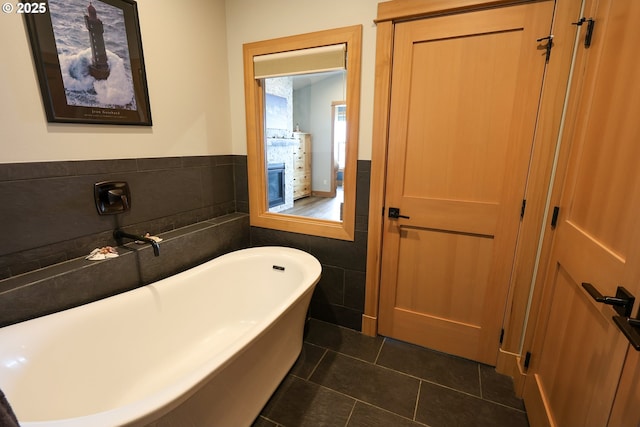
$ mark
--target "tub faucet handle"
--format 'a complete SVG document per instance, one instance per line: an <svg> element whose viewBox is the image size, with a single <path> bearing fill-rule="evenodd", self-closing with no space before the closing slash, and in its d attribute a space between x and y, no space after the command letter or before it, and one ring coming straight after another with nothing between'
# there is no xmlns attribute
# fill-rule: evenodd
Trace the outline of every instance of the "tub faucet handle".
<svg viewBox="0 0 640 427"><path fill-rule="evenodd" d="M114 189L108 190L108 197L109 203L113 205L119 201L122 205L124 210L129 210L129 205L127 195L121 188Z"/></svg>

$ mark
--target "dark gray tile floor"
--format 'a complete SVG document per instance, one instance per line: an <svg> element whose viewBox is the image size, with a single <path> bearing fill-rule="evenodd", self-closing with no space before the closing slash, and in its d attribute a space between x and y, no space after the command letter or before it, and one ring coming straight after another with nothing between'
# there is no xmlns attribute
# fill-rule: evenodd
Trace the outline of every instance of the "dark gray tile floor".
<svg viewBox="0 0 640 427"><path fill-rule="evenodd" d="M418 426L441 427L528 427L524 404L514 394L511 378L496 373L492 367L383 337L368 337L352 330L313 319L309 323L302 352L296 363L263 410L253 427L339 426L358 427L403 427Z"/></svg>

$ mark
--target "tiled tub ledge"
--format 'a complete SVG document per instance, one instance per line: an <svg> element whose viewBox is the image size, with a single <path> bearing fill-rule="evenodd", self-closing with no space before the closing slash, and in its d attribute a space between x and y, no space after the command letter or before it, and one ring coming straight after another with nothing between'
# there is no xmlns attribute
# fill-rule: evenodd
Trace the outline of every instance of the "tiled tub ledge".
<svg viewBox="0 0 640 427"><path fill-rule="evenodd" d="M88 261L82 257L0 281L0 327L74 307L104 298L148 284L200 264L223 254L249 246L249 218L247 214L237 213L219 217L167 232L158 235L164 240L160 243L160 256L155 258L151 245L131 243L118 247L119 257L98 261Z"/></svg>

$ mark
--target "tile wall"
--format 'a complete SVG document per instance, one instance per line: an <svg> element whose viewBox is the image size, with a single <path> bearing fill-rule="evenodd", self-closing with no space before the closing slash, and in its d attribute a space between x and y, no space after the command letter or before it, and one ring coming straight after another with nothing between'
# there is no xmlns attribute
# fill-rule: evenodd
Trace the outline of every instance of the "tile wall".
<svg viewBox="0 0 640 427"><path fill-rule="evenodd" d="M246 179L235 180L236 156L196 156L187 157L0 164L0 219L0 326L92 301L160 279L229 251L249 245L249 223L247 214L235 214L247 211ZM111 234L116 227L134 234L162 234L165 240L161 245L161 257L155 259L150 247L119 248L121 257L106 263L91 263L83 258L96 247L117 245ZM109 180L128 181L131 191L131 210L123 214L99 216L94 202L93 187L96 182ZM246 174L246 160L240 168Z"/></svg>
<svg viewBox="0 0 640 427"><path fill-rule="evenodd" d="M251 228L251 246L259 246L275 244L294 247L307 251L318 258L323 268L322 277L317 287L311 302L310 315L315 318L360 331L364 308L367 245L368 231L367 233L370 184L370 161L359 160L358 165L356 201L356 221L355 240L351 242L254 227Z"/></svg>
<svg viewBox="0 0 640 427"><path fill-rule="evenodd" d="M0 279L6 278L86 255L94 248L114 244L111 231L120 227L131 233L160 233L236 211L236 198L234 188L234 156L197 156L164 158L0 164L0 236ZM93 189L95 183L108 180L127 181L131 190L131 211L118 215L98 215L94 200Z"/></svg>
<svg viewBox="0 0 640 427"><path fill-rule="evenodd" d="M249 210L246 155L210 156L7 164L0 164L0 251L0 307L0 311L22 305L18 315L23 317L72 305L116 293L175 272L219 254L243 246L285 245L302 249L316 256L323 265L323 274L311 304L311 316L359 331L364 304L370 161L358 161L355 242L350 242L251 227L246 214ZM94 248L115 244L111 232L118 227L135 234L154 233L171 235L176 249L174 262L156 261L150 248L135 254L151 266L164 267L155 273L137 271L136 279L128 279L119 284L117 278L107 289L73 288L91 280L76 277L73 285L65 285L44 275L58 277L60 270L76 272L77 263ZM107 180L126 180L131 188L131 211L120 215L98 216L93 197L93 183ZM115 269L99 272L100 277L119 277ZM46 285L33 288L27 278L38 276L37 283ZM15 289L29 290L35 293L14 293ZM200 250L189 238L199 242ZM122 271L132 268L123 264ZM0 319L0 324L7 324L7 320Z"/></svg>

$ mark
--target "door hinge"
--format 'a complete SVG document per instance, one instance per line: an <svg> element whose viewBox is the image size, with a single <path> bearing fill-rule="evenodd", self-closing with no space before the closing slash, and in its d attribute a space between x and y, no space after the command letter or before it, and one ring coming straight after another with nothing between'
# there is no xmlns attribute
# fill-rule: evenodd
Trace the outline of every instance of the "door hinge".
<svg viewBox="0 0 640 427"><path fill-rule="evenodd" d="M500 333L499 343L501 344L503 343L504 335L505 332L504 329L501 329L501 335Z"/></svg>
<svg viewBox="0 0 640 427"><path fill-rule="evenodd" d="M525 356L524 363L523 365L526 370L529 367L531 359L531 353L529 352L527 352Z"/></svg>
<svg viewBox="0 0 640 427"><path fill-rule="evenodd" d="M547 40L547 43L543 46L539 46L538 49L541 50L543 49L546 50L546 63L548 63L550 58L551 52L553 45L553 41L554 35L550 35L545 37L539 38L535 41L540 42Z"/></svg>
<svg viewBox="0 0 640 427"><path fill-rule="evenodd" d="M572 23L572 25L581 26L586 22L587 26L584 43L585 48L589 48L591 45L592 38L595 24L595 20L592 18L587 18L583 17L576 22Z"/></svg>
<svg viewBox="0 0 640 427"><path fill-rule="evenodd" d="M521 212L520 214L521 220L524 216L526 207L526 199L523 199L521 207Z"/></svg>
<svg viewBox="0 0 640 427"><path fill-rule="evenodd" d="M551 220L551 224L550 224L552 229L556 229L555 228L557 224L559 214L559 210L560 210L559 206L555 206L553 210L552 218Z"/></svg>

